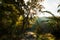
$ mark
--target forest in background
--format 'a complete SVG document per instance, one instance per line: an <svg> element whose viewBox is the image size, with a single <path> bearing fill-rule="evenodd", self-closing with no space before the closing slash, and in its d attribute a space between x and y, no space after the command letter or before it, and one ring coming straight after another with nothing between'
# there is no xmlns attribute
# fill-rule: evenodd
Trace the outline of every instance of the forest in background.
<svg viewBox="0 0 60 40"><path fill-rule="evenodd" d="M56 17L54 14L47 10L48 11L44 11L41 9L45 7L44 6L40 4L39 3L39 2L43 2L45 0L29 0L26 4L24 0L0 0L0 40L60 40L60 17ZM50 14L53 16L51 17L43 17L39 18L39 17L35 15L37 14L36 10L37 10L42 13L46 13L45 12ZM60 9L57 9L59 10L56 11L60 13ZM59 8L60 6L60 5L59 3L57 8Z"/></svg>

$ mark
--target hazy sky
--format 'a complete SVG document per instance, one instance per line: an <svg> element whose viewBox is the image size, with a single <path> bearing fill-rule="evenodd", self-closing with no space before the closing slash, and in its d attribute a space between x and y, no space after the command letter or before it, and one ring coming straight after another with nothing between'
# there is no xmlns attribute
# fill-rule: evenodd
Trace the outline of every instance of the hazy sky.
<svg viewBox="0 0 60 40"><path fill-rule="evenodd" d="M58 8L57 7L59 3L60 5L60 1L58 0L44 0L46 1L42 2L42 4L45 8L45 10L51 11L54 15L59 16L60 16L60 14L56 12L58 11L57 10ZM48 15L47 13L46 16Z"/></svg>
<svg viewBox="0 0 60 40"><path fill-rule="evenodd" d="M54 15L59 16L60 16L59 12L58 14L57 11L58 7L57 9L58 4L60 4L60 0L44 0L44 2L40 3L45 7L44 11L45 10L52 12ZM44 14L38 14L38 16L49 16L48 12L47 14L43 15ZM28 0L24 0L26 1Z"/></svg>

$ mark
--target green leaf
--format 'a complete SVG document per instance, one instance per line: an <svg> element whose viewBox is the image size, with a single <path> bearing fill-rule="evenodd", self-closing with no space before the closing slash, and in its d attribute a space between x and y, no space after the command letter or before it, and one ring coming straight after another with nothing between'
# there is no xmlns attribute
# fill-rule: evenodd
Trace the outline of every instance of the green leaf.
<svg viewBox="0 0 60 40"><path fill-rule="evenodd" d="M57 6L60 7L60 4Z"/></svg>
<svg viewBox="0 0 60 40"><path fill-rule="evenodd" d="M59 8L57 12L60 12L60 10Z"/></svg>

